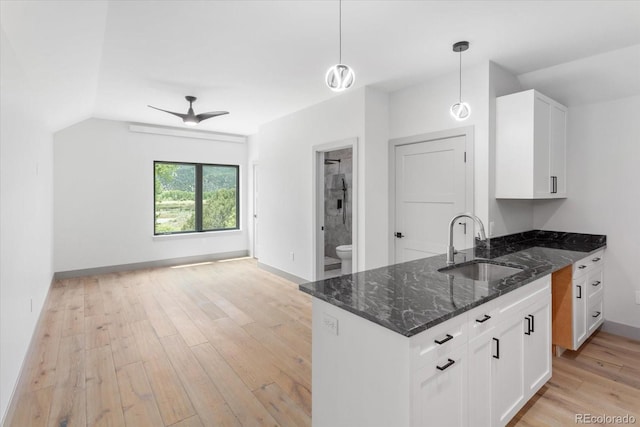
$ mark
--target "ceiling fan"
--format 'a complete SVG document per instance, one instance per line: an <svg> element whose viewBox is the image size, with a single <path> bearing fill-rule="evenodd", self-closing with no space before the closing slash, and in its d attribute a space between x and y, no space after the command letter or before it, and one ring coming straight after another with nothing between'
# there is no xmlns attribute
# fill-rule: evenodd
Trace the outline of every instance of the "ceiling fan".
<svg viewBox="0 0 640 427"><path fill-rule="evenodd" d="M185 98L190 104L187 114L178 113L162 109L148 105L148 107L171 114L181 118L186 125L194 126L202 121L218 116L229 114L229 112L225 111L217 111L202 113L196 115L192 107L192 103L196 101L197 98L194 96L186 96Z"/></svg>

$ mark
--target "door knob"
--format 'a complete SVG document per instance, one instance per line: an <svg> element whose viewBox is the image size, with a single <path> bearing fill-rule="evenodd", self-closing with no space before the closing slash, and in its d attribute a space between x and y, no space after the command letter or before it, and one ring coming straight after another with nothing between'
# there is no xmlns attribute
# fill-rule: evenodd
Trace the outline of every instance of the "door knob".
<svg viewBox="0 0 640 427"><path fill-rule="evenodd" d="M398 238L402 238L404 237L402 233L401 232L398 232L394 233L395 237Z"/></svg>

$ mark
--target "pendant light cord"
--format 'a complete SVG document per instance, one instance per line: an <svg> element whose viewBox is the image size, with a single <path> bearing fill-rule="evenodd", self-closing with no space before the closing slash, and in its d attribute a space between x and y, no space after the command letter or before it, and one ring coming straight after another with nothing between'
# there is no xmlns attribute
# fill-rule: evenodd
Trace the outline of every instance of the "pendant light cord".
<svg viewBox="0 0 640 427"><path fill-rule="evenodd" d="M342 22L341 13L341 1L343 0L339 0L339 63L342 64L341 56L342 54L341 46L342 44L342 33L341 20Z"/></svg>
<svg viewBox="0 0 640 427"><path fill-rule="evenodd" d="M459 54L459 103L461 103L461 62L462 52L460 49Z"/></svg>

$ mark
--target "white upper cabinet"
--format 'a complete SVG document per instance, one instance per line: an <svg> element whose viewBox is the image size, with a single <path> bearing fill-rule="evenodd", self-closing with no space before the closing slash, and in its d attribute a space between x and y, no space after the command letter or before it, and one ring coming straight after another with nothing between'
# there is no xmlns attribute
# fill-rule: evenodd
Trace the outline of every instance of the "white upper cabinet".
<svg viewBox="0 0 640 427"><path fill-rule="evenodd" d="M496 198L521 199L543 199L566 198L566 122L567 108L535 90L530 90L514 94L498 97L496 103Z"/></svg>

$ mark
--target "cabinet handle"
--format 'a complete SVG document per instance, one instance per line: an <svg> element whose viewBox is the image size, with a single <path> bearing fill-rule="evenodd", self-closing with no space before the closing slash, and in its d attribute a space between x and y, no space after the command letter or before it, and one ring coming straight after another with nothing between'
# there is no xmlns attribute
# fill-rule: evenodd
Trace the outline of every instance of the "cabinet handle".
<svg viewBox="0 0 640 427"><path fill-rule="evenodd" d="M551 182L551 189L550 193L554 194L557 193L557 176L550 176Z"/></svg>
<svg viewBox="0 0 640 427"><path fill-rule="evenodd" d="M578 291L579 291L578 294L577 298L580 299L582 298L582 289L581 285L577 285Z"/></svg>
<svg viewBox="0 0 640 427"><path fill-rule="evenodd" d="M534 315L527 316L531 318L531 332L535 333L535 319Z"/></svg>
<svg viewBox="0 0 640 427"><path fill-rule="evenodd" d="M592 286L596 287L600 285L601 283L601 281L596 281L592 283Z"/></svg>
<svg viewBox="0 0 640 427"><path fill-rule="evenodd" d="M597 258L592 259L592 262L597 262L601 260L601 258L599 257L595 257Z"/></svg>
<svg viewBox="0 0 640 427"><path fill-rule="evenodd" d="M492 318L490 317L492 316L490 316L486 314L485 314L483 318L481 319L476 319L476 322L481 323L483 323Z"/></svg>
<svg viewBox="0 0 640 427"><path fill-rule="evenodd" d="M441 345L450 340L453 339L453 336L449 334L446 334L446 337L444 339L440 340L434 340L437 344Z"/></svg>
<svg viewBox="0 0 640 427"><path fill-rule="evenodd" d="M531 318L528 316L526 316L525 319L527 322L527 332L526 330L525 335L531 335Z"/></svg>
<svg viewBox="0 0 640 427"><path fill-rule="evenodd" d="M455 363L455 361L451 359L448 359L448 362L445 364L441 366L436 366L438 370L443 371L445 370Z"/></svg>
<svg viewBox="0 0 640 427"><path fill-rule="evenodd" d="M496 345L496 352L492 357L496 359L500 359L500 349L499 345L500 343L499 339L495 338L491 338L495 341Z"/></svg>
<svg viewBox="0 0 640 427"><path fill-rule="evenodd" d="M596 314L592 315L593 318L595 318L599 317L601 313L600 311L596 311Z"/></svg>
<svg viewBox="0 0 640 427"><path fill-rule="evenodd" d="M581 265L577 268L581 270L586 268L588 266L584 265Z"/></svg>

